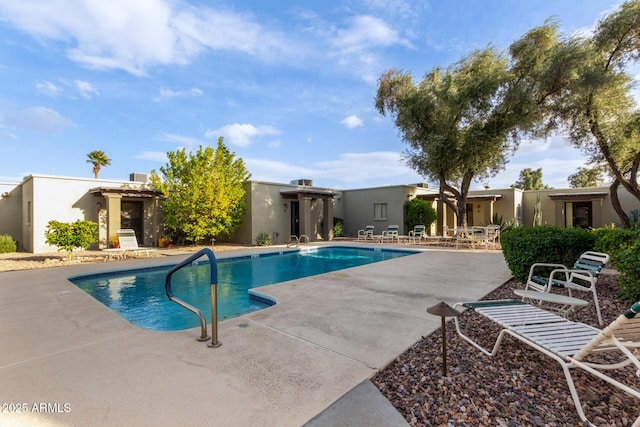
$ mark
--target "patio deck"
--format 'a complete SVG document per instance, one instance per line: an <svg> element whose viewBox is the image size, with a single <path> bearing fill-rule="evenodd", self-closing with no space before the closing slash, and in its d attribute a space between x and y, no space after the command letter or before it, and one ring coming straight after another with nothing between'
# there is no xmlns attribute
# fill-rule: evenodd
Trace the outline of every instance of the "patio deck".
<svg viewBox="0 0 640 427"><path fill-rule="evenodd" d="M259 290L278 299L276 306L219 323L220 348L212 349L196 340L200 328L173 332L155 332L134 327L65 279L72 274L177 262L184 256L145 259L0 273L0 394L3 404L26 404L27 412L0 412L0 424L69 426L162 425L297 426L308 425L360 425L380 416L397 426L404 422L367 380L418 340L440 327L440 319L426 313L426 308L438 303L480 298L511 277L501 252L427 249L420 254L264 287ZM241 251L247 253L266 250L254 248ZM215 255L221 258L233 255L226 252ZM44 412L34 412L33 408L46 408Z"/></svg>

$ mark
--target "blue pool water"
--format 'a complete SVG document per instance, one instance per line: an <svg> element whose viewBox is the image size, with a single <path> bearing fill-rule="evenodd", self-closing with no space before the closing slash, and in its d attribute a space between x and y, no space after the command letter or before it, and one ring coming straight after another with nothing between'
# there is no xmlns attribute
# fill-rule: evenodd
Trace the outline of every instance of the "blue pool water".
<svg viewBox="0 0 640 427"><path fill-rule="evenodd" d="M248 289L319 274L391 259L416 253L415 251L387 250L368 248L336 247L323 247L297 251L272 253L218 260L218 319L223 320L268 307L272 302L249 297ZM172 265L141 269L116 271L71 277L70 281L130 322L142 328L154 330L180 330L199 326L198 317L167 298L165 291L165 275ZM179 269L172 277L172 291L174 295L201 310L209 323L211 316L210 268L208 262Z"/></svg>

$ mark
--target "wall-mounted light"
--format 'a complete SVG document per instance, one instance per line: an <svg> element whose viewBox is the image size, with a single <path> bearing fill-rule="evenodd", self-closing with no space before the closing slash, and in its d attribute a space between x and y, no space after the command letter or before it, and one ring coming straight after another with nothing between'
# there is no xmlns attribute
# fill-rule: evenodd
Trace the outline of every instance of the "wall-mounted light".
<svg viewBox="0 0 640 427"><path fill-rule="evenodd" d="M10 195L10 193L8 192L4 192L3 194L2 192L2 197L9 197Z"/></svg>
<svg viewBox="0 0 640 427"><path fill-rule="evenodd" d="M101 203L102 202L97 202L97 209L100 210L102 206Z"/></svg>
<svg viewBox="0 0 640 427"><path fill-rule="evenodd" d="M285 201L284 206L284 210L285 214L287 211L288 205Z"/></svg>

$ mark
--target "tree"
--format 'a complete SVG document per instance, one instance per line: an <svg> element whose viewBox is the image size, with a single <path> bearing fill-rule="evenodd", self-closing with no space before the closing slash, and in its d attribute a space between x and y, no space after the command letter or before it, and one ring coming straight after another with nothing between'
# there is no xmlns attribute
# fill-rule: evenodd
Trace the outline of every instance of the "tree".
<svg viewBox="0 0 640 427"><path fill-rule="evenodd" d="M93 164L93 171L95 179L98 179L99 173L102 166L106 166L111 165L111 160L103 151L99 150L95 150L87 154L88 159L85 162Z"/></svg>
<svg viewBox="0 0 640 427"><path fill-rule="evenodd" d="M411 147L405 155L408 164L426 178L439 183L441 200L457 213L457 226L466 226L466 200L472 180L481 181L498 173L506 162L506 153L516 148L522 131L543 136L547 130L538 126L540 114L545 103L545 98L536 99L531 96L534 80L526 78L533 66L518 58L510 68L508 58L490 47L480 51L476 51L444 70L438 67L431 70L419 84L415 84L411 74L397 70L388 70L379 79L375 105L379 112L392 117L404 140Z"/></svg>
<svg viewBox="0 0 640 427"><path fill-rule="evenodd" d="M577 171L568 177L568 181L571 188L579 188L596 187L602 185L603 181L603 171L601 167L585 168L579 167Z"/></svg>
<svg viewBox="0 0 640 427"><path fill-rule="evenodd" d="M241 158L235 160L235 154L229 151L220 136L216 149L200 146L195 154L187 153L185 149L167 153L169 163L160 168L161 177L153 170L151 174L151 183L167 197L161 202L166 224L170 229L184 234L189 241L197 242L204 239L223 235L230 236L241 224L245 210L243 185L250 177Z"/></svg>
<svg viewBox="0 0 640 427"><path fill-rule="evenodd" d="M84 221L78 220L73 223L64 223L54 220L48 222L45 233L46 243L51 245L58 246L58 251L65 250L67 253L67 259L71 260L73 256L73 249L80 248L88 249L91 243L97 241L97 223L90 221Z"/></svg>
<svg viewBox="0 0 640 427"><path fill-rule="evenodd" d="M515 184L511 185L512 188L517 188L523 190L536 190L549 189L550 187L542 183L542 168L539 168L535 171L530 168L526 168L520 171L519 179L517 180Z"/></svg>
<svg viewBox="0 0 640 427"><path fill-rule="evenodd" d="M566 131L569 140L589 156L591 164L605 163L614 178L609 190L613 205L624 227L629 227L628 218L618 199L617 192L620 185L640 201L638 174L640 166L640 114L631 92L634 88L632 76L624 69L640 57L640 0L624 2L618 10L600 21L592 37L573 36L562 39L558 37L548 43L552 48L532 46L533 55L543 53L551 58L552 69L569 77L563 81L563 90L553 93L550 100L553 107L548 122ZM547 24L533 32L548 31L554 26Z"/></svg>

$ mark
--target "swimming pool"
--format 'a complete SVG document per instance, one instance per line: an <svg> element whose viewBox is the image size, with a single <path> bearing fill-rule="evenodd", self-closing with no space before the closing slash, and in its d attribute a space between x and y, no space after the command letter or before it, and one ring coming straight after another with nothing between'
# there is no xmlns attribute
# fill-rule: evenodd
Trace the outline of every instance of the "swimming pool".
<svg viewBox="0 0 640 427"><path fill-rule="evenodd" d="M350 247L320 247L251 255L217 260L218 276L218 319L222 320L235 317L273 305L275 301L249 295L249 289L395 258L418 253L417 251ZM142 328L163 331L188 329L199 325L197 316L167 298L165 291L165 277L172 264L148 268L105 272L94 274L68 277L70 281L130 322ZM203 315L210 321L211 315L210 270L209 264L201 263L178 270L172 278L173 294L202 311Z"/></svg>

